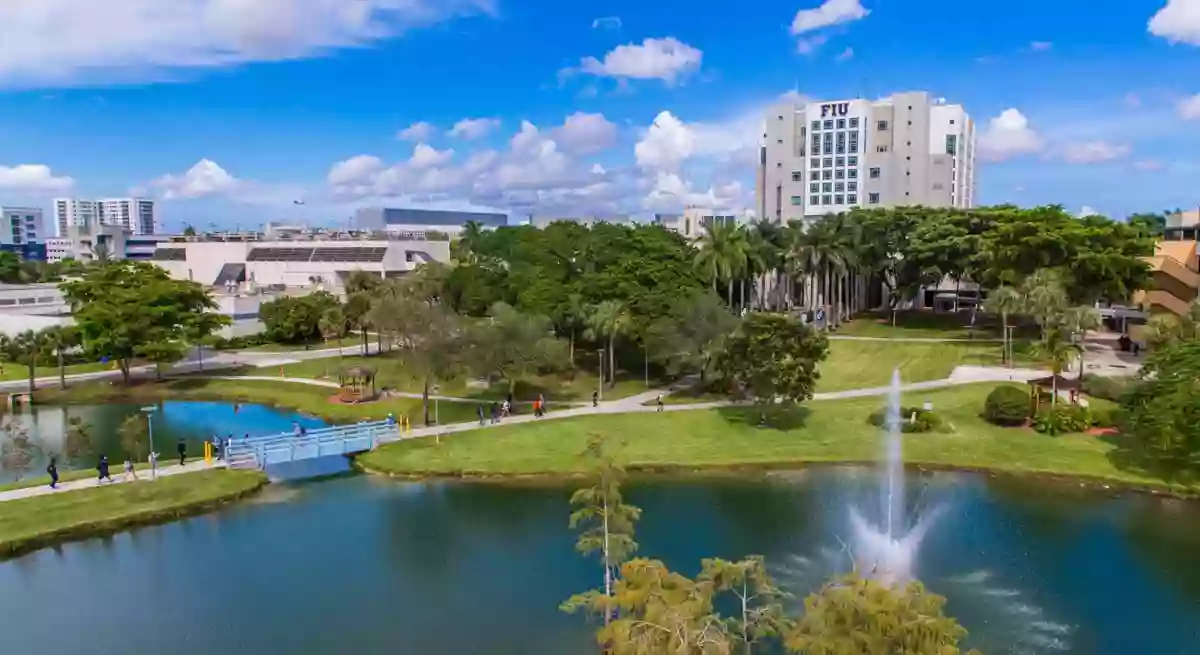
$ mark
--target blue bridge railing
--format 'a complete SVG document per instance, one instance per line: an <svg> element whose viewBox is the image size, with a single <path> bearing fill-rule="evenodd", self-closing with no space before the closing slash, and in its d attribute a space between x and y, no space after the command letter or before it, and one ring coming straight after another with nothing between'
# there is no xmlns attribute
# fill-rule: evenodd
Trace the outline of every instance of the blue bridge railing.
<svg viewBox="0 0 1200 655"><path fill-rule="evenodd" d="M226 446L224 455L227 465L232 468L264 468L268 465L334 455L351 454L371 450L380 444L401 439L400 427L392 420L383 420L307 431L303 434L291 433L260 436L234 440Z"/></svg>

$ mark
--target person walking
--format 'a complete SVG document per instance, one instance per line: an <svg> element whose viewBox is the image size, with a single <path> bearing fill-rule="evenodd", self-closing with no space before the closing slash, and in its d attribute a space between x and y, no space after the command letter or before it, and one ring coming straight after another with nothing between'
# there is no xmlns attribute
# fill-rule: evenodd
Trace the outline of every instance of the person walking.
<svg viewBox="0 0 1200 655"><path fill-rule="evenodd" d="M499 405L493 401L491 405L491 421L493 425L499 422L500 412Z"/></svg>
<svg viewBox="0 0 1200 655"><path fill-rule="evenodd" d="M98 477L98 485L102 483L106 478L111 483L113 481L110 475L109 468L110 467L108 458L105 454L101 454L97 465Z"/></svg>
<svg viewBox="0 0 1200 655"><path fill-rule="evenodd" d="M543 394L539 394L538 399L538 403L539 417L544 417L546 410L546 401Z"/></svg>
<svg viewBox="0 0 1200 655"><path fill-rule="evenodd" d="M511 413L515 413L515 409L514 398L513 393L508 393L505 401L504 410L505 417Z"/></svg>
<svg viewBox="0 0 1200 655"><path fill-rule="evenodd" d="M183 466L185 465L187 450L185 441L182 437L177 440L177 452L179 456L179 465Z"/></svg>
<svg viewBox="0 0 1200 655"><path fill-rule="evenodd" d="M598 391L594 390L592 394L592 404L593 408L598 407L598 402L599 398Z"/></svg>
<svg viewBox="0 0 1200 655"><path fill-rule="evenodd" d="M658 394L656 400L657 412L664 412L664 402L662 394Z"/></svg>
<svg viewBox="0 0 1200 655"><path fill-rule="evenodd" d="M486 425L486 420L485 415L484 408L483 404L477 404L477 414L480 426Z"/></svg>
<svg viewBox="0 0 1200 655"><path fill-rule="evenodd" d="M131 476L134 481L138 480L132 459L128 458L124 461L123 474L123 481L128 481Z"/></svg>
<svg viewBox="0 0 1200 655"><path fill-rule="evenodd" d="M46 471L50 478L50 488L55 490L59 478L56 461L56 458L52 456L49 461Z"/></svg>

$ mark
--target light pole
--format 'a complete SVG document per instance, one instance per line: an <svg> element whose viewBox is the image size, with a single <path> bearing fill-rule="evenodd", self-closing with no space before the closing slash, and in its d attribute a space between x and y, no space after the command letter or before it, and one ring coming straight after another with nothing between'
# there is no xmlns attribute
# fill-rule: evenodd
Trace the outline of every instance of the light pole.
<svg viewBox="0 0 1200 655"><path fill-rule="evenodd" d="M599 360L599 373L598 396L597 395L598 400L603 400L604 372L604 357L605 349L600 347L598 354Z"/></svg>
<svg viewBox="0 0 1200 655"><path fill-rule="evenodd" d="M150 452L149 456L149 460L151 467L152 480L156 479L156 473L157 455L154 450L153 433L153 415L158 410L157 406L145 406L140 409L141 412L146 414L148 422L148 432L149 448Z"/></svg>

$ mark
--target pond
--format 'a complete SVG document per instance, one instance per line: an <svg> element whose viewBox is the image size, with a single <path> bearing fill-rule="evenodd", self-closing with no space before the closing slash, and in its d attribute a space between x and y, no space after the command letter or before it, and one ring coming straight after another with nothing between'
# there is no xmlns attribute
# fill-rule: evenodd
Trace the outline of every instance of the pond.
<svg viewBox="0 0 1200 655"><path fill-rule="evenodd" d="M40 405L32 407L18 407L13 416L28 432L35 451L33 460L23 476L42 475L50 454L60 455L60 469L94 468L99 452L107 453L112 461L119 463L125 459L117 429L127 417L141 413L143 405L115 403L103 405ZM203 455L203 443L216 435L223 437L291 432L296 421L309 429L325 426L322 420L290 411L252 404L222 402L162 401L153 414L153 433L156 449L166 460L175 457L177 440L185 439L190 458ZM81 419L90 426L91 454L72 459L62 457L67 451L66 434L73 418ZM0 469L0 484L15 481L18 471ZM0 432L0 444L10 438L6 432Z"/></svg>
<svg viewBox="0 0 1200 655"><path fill-rule="evenodd" d="M564 654L589 652L590 632L580 619L559 613L556 606L570 594L600 585L598 565L575 554L567 524L569 487L445 482L403 483L364 476L346 476L317 482L273 485L259 498L212 515L45 550L0 564L0 653L283 653ZM971 631L971 643L987 653L1174 654L1200 653L1200 504L1132 495L1112 498L1067 486L993 480L971 474L908 475L906 500L910 509L943 508L914 557L916 573L931 589L950 598L947 609ZM879 488L875 472L851 468L825 468L752 479L725 477L631 481L627 496L645 511L637 534L643 553L691 575L703 557L763 554L781 586L794 594L793 605L831 575L850 566L840 543L849 537L849 508Z"/></svg>

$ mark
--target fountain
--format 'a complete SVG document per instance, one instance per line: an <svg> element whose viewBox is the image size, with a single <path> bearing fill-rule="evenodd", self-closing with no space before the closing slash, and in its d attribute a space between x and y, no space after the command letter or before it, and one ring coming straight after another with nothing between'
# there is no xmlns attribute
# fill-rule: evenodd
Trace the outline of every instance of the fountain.
<svg viewBox="0 0 1200 655"><path fill-rule="evenodd" d="M914 559L920 543L943 509L938 507L918 518L911 527L906 507L901 421L901 381L898 367L893 373L889 395L880 492L880 520L878 525L872 525L855 507L850 510L853 535L854 556L859 570L886 584L899 586L914 578Z"/></svg>

